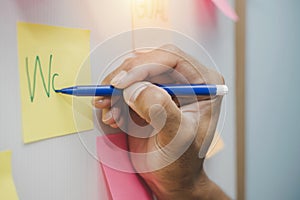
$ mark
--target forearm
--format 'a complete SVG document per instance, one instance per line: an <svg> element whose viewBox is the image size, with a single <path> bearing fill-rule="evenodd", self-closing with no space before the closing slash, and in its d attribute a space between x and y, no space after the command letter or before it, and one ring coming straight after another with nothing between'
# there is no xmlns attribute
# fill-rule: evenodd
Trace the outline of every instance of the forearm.
<svg viewBox="0 0 300 200"><path fill-rule="evenodd" d="M202 171L200 176L195 181L194 187L193 188L187 187L182 186L181 188L177 188L177 189L173 188L172 190L157 190L158 188L156 187L153 192L154 192L158 200L166 200L170 199L175 200L183 200L181 199L190 200L230 200L230 199L222 190L222 189L213 182L206 176L205 172Z"/></svg>
<svg viewBox="0 0 300 200"><path fill-rule="evenodd" d="M198 189L198 194L196 199L207 200L230 200L230 199L223 191L220 187L210 180L208 178L208 180L205 187L204 185L203 187Z"/></svg>
<svg viewBox="0 0 300 200"><path fill-rule="evenodd" d="M212 200L229 200L230 198L224 193L222 189L207 177L206 173L202 170L202 172L201 172L197 182L196 181L194 190L190 199Z"/></svg>

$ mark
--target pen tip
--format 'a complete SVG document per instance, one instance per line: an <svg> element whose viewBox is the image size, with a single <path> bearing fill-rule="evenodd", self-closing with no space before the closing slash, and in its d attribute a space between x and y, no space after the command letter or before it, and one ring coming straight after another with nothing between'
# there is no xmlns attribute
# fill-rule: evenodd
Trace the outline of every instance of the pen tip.
<svg viewBox="0 0 300 200"><path fill-rule="evenodd" d="M61 93L61 90L55 90L56 93Z"/></svg>

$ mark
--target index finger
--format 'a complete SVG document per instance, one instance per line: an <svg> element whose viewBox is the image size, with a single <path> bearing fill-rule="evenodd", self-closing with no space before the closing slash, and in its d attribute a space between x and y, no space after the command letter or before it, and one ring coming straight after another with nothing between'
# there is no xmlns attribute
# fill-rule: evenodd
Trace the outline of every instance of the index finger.
<svg viewBox="0 0 300 200"><path fill-rule="evenodd" d="M179 61L180 57L179 55L181 51L176 47L172 45L164 45L162 47L146 53L139 54L135 57L127 59L116 69L106 77L102 83L105 84L111 84L119 88L124 88L130 85L135 82L146 80L146 78L159 75L169 70L174 69ZM118 84L122 81L125 82L122 84ZM122 79L126 77L126 81Z"/></svg>

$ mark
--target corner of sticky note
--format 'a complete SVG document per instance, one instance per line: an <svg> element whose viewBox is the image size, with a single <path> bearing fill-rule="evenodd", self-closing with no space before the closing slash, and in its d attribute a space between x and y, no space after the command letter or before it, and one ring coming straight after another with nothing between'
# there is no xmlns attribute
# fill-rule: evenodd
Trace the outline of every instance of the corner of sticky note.
<svg viewBox="0 0 300 200"><path fill-rule="evenodd" d="M71 86L78 84L90 84L91 80L89 57L90 47L90 31L86 30L45 25L20 22L17 25L19 68L20 85L21 91L22 115L23 139L25 143L34 142L40 140L92 129L93 127L92 112L92 108L86 105L90 105L90 100L86 98L81 100L74 106L74 98L55 93L55 89ZM76 114L76 120L74 120L74 112L79 112L83 114ZM80 123L79 127L76 121Z"/></svg>
<svg viewBox="0 0 300 200"><path fill-rule="evenodd" d="M152 200L152 193L146 184L142 180L140 176L136 173L131 173L135 171L134 170L128 154L127 137L125 133L120 133L116 134L110 134L103 136L99 136L97 139L97 151L99 159L101 160L100 164L107 186L107 192L111 199L118 200L130 200L134 199L145 200ZM116 166L122 166L123 170L119 169L120 170L116 169ZM110 145L117 147L112 149ZM109 140L110 144L108 142Z"/></svg>
<svg viewBox="0 0 300 200"><path fill-rule="evenodd" d="M238 21L239 18L234 9L232 8L231 7L227 0L212 0L212 1L216 6L217 7L218 7L220 11L222 11L225 16L227 16L227 17L235 22Z"/></svg>
<svg viewBox="0 0 300 200"><path fill-rule="evenodd" d="M3 200L18 200L18 197L14 183L12 175L11 162L11 154L13 154L9 151L2 151L4 152L0 152L0 199Z"/></svg>
<svg viewBox="0 0 300 200"><path fill-rule="evenodd" d="M216 132L209 148L206 156L207 159L214 157L214 156L223 150L225 145L224 146L224 142L223 140L218 132Z"/></svg>

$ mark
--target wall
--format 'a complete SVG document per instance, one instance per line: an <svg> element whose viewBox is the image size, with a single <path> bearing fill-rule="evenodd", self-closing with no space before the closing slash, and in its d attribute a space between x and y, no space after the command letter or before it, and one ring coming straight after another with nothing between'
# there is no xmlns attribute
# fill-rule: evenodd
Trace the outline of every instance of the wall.
<svg viewBox="0 0 300 200"><path fill-rule="evenodd" d="M107 1L103 0L54 0L50 1L30 0L25 1L19 0L2 0L0 10L0 22L1 26L0 49L1 56L0 63L0 88L1 92L0 107L0 151L8 149L13 150L13 174L17 190L21 200L36 200L41 199L46 200L59 199L86 200L106 199L103 187L103 181L98 181L98 164L95 159L86 152L77 134L47 140L31 144L24 145L22 141L21 112L16 32L16 22L21 21L87 29L91 29L91 49L113 35L121 32L130 30L131 26L130 8L127 0L122 1L114 0ZM223 188L231 197L235 198L235 168L234 95L234 24L213 8L213 18L209 24L199 22L197 16L200 11L195 9L195 0L188 1L172 1L170 14L172 23L172 28L193 38L204 46L212 56L224 75L230 90L226 102L227 114L226 121L222 134L225 144L225 149L214 157L206 161L205 166L209 176ZM197 52L190 51L189 53L197 57ZM92 130L89 134L93 134Z"/></svg>
<svg viewBox="0 0 300 200"><path fill-rule="evenodd" d="M299 39L300 31L299 14L300 1L296 0L283 1L277 0L249 0L247 3L247 20L246 89L246 191L247 200L263 200L300 199L300 190L299 192L300 178L299 168L300 162L300 150L299 146L300 136L300 129L299 118L300 108L299 104L300 100L300 96L298 91L300 68L299 52L300 52Z"/></svg>

